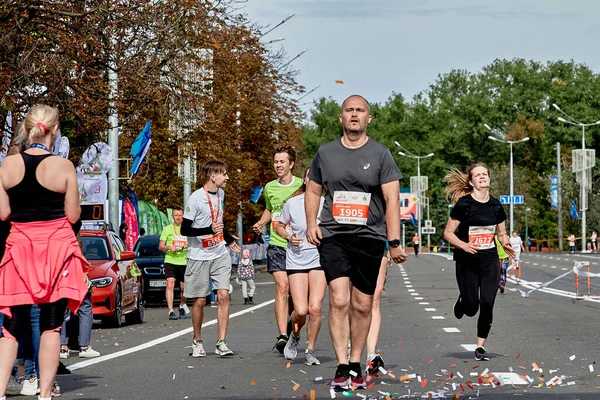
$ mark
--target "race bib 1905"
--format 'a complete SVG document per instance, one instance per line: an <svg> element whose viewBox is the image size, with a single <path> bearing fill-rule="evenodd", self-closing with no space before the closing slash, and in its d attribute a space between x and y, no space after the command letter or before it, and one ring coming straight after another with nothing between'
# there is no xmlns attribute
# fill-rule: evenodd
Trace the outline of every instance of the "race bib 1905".
<svg viewBox="0 0 600 400"><path fill-rule="evenodd" d="M342 191L335 191L333 197L332 215L337 222L341 224L366 225L368 219L371 194L369 193Z"/></svg>
<svg viewBox="0 0 600 400"><path fill-rule="evenodd" d="M496 225L491 225L487 226L469 226L469 242L474 244L478 246L479 250L483 250L488 249L495 248L494 236L496 229Z"/></svg>

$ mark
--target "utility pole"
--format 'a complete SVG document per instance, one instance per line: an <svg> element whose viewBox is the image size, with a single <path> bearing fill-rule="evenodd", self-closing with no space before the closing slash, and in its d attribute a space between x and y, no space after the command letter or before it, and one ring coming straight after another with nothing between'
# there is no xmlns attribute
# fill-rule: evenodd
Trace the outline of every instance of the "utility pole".
<svg viewBox="0 0 600 400"><path fill-rule="evenodd" d="M563 239L562 216L562 199L561 176L561 159L560 146L560 142L557 142L556 149L557 147L557 173L558 183L557 181L558 186L557 191L558 189L558 229L559 247L559 251L563 252Z"/></svg>

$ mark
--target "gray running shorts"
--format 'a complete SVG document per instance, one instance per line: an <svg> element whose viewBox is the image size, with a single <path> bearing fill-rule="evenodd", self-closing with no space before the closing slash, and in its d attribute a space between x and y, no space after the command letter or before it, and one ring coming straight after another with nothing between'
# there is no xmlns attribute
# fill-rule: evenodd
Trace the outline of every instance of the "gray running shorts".
<svg viewBox="0 0 600 400"><path fill-rule="evenodd" d="M199 298L208 296L210 293L210 284L209 279L213 280L213 289L220 289L229 290L230 286L230 282L232 263L229 253L227 253L218 258L210 260L196 260L188 259L184 282L185 283L184 296L188 298Z"/></svg>

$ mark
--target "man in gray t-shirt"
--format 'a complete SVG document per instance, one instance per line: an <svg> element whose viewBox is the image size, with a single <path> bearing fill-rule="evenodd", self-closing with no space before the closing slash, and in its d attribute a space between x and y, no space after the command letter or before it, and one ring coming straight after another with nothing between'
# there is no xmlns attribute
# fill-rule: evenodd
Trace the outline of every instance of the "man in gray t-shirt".
<svg viewBox="0 0 600 400"><path fill-rule="evenodd" d="M388 148L365 135L367 126L371 119L368 102L361 96L353 95L344 101L339 119L343 129L343 137L321 146L311 166L305 197L305 205L307 221L307 240L319 247L320 260L330 289L330 331L338 363L336 373L331 385L334 389L366 388L366 383L362 377L360 362L370 325L372 302L387 238L389 242L391 258L397 263L403 262L407 257L400 243L399 179L401 175ZM316 224L320 197L325 192L325 201L320 225ZM348 364L347 346L351 338L351 356Z"/></svg>

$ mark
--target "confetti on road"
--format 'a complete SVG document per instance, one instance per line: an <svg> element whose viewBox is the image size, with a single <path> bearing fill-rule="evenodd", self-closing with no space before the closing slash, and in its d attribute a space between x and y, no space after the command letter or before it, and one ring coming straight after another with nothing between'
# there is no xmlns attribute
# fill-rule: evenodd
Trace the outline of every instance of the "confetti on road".
<svg viewBox="0 0 600 400"><path fill-rule="evenodd" d="M172 380L176 380L175 379L176 374L174 372L172 379Z"/></svg>
<svg viewBox="0 0 600 400"><path fill-rule="evenodd" d="M251 383L251 385L256 385L256 380L253 380L249 383Z"/></svg>
<svg viewBox="0 0 600 400"><path fill-rule="evenodd" d="M342 80L335 80L335 83L338 84L344 84L344 81Z"/></svg>
<svg viewBox="0 0 600 400"><path fill-rule="evenodd" d="M594 372L594 367L591 363L589 366L589 368L590 372Z"/></svg>
<svg viewBox="0 0 600 400"><path fill-rule="evenodd" d="M520 358L520 353L518 353L515 358L518 359Z"/></svg>
<svg viewBox="0 0 600 400"><path fill-rule="evenodd" d="M310 400L314 400L316 399L316 395L315 390L310 390Z"/></svg>
<svg viewBox="0 0 600 400"><path fill-rule="evenodd" d="M301 385L297 383L293 386L293 390L296 391L297 391L300 386Z"/></svg>
<svg viewBox="0 0 600 400"><path fill-rule="evenodd" d="M286 369L289 369L291 367L291 363L288 362L286 365Z"/></svg>
<svg viewBox="0 0 600 400"><path fill-rule="evenodd" d="M402 346L403 341L402 337L399 341L399 342L398 346Z"/></svg>
<svg viewBox="0 0 600 400"><path fill-rule="evenodd" d="M573 355L568 358L572 361L576 358L576 357L577 356Z"/></svg>
<svg viewBox="0 0 600 400"><path fill-rule="evenodd" d="M317 381L322 381L323 379L323 377L321 376L317 377L316 376L315 381L319 382Z"/></svg>

